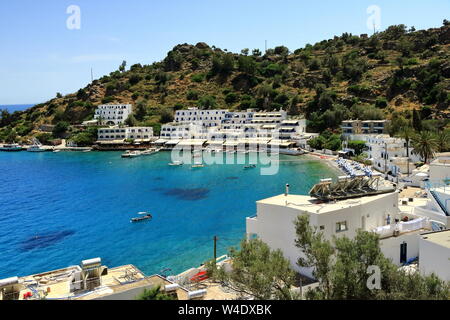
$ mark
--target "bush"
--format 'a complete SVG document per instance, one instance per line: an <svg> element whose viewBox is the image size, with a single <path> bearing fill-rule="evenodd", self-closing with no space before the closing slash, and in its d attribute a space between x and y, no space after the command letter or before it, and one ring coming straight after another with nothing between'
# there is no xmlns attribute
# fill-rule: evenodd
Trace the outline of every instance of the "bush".
<svg viewBox="0 0 450 320"><path fill-rule="evenodd" d="M386 98L377 98L375 103L375 107L383 109L387 107L388 103Z"/></svg>
<svg viewBox="0 0 450 320"><path fill-rule="evenodd" d="M205 76L203 73L198 73L200 74L195 74L191 76L191 80L194 82L200 83L201 82L204 80Z"/></svg>
<svg viewBox="0 0 450 320"><path fill-rule="evenodd" d="M54 137L62 138L64 134L68 131L69 125L69 123L65 121L61 121L57 123L53 129L52 133Z"/></svg>
<svg viewBox="0 0 450 320"><path fill-rule="evenodd" d="M187 93L187 99L190 100L198 100L198 92L193 90L189 90Z"/></svg>
<svg viewBox="0 0 450 320"><path fill-rule="evenodd" d="M227 104L231 104L237 102L239 100L239 96L235 93L234 92L230 92L228 93L227 93L225 97L225 101Z"/></svg>

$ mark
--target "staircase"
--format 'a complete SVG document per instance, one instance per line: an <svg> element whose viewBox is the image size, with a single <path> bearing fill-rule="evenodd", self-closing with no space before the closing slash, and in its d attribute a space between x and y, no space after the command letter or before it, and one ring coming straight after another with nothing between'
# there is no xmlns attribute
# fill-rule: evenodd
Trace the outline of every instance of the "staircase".
<svg viewBox="0 0 450 320"><path fill-rule="evenodd" d="M438 204L441 209L445 214L446 216L450 216L450 215L447 209L438 196L433 190L429 190L429 195L430 193L437 204Z"/></svg>

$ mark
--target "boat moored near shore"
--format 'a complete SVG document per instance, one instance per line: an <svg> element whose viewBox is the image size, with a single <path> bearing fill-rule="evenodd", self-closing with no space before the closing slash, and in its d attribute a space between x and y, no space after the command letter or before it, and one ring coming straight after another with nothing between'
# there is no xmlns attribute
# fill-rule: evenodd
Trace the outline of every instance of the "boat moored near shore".
<svg viewBox="0 0 450 320"><path fill-rule="evenodd" d="M21 151L25 149L24 148L18 144L14 143L12 144L5 144L1 146L0 147L0 151L13 152L17 151Z"/></svg>

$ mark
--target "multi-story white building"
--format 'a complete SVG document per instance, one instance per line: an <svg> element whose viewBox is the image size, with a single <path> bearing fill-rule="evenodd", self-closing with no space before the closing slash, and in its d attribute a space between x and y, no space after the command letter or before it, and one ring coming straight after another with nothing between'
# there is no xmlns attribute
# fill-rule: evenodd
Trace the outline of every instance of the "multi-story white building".
<svg viewBox="0 0 450 320"><path fill-rule="evenodd" d="M124 122L132 112L132 105L128 104L121 105L102 105L98 106L95 112L94 119L98 121L100 124L113 125L119 125L124 123Z"/></svg>
<svg viewBox="0 0 450 320"><path fill-rule="evenodd" d="M280 109L279 111L267 112L258 112L253 114L253 118L251 121L252 124L281 124L282 121L287 119L287 112L285 111Z"/></svg>
<svg viewBox="0 0 450 320"><path fill-rule="evenodd" d="M348 140L360 140L366 142L367 150L366 152L371 160L375 169L381 172L391 173L392 175L405 174L408 172L408 163L406 143L404 139L391 137L386 134L361 134L357 135L347 135ZM414 153L413 149L410 144L409 149L409 173L411 173L414 168L414 163L421 161L420 156Z"/></svg>
<svg viewBox="0 0 450 320"><path fill-rule="evenodd" d="M228 110L201 110L197 108L191 108L187 110L180 110L176 111L174 119L176 123L180 123L184 124L195 123L200 124L204 127L215 127L220 126L225 119L228 112Z"/></svg>
<svg viewBox="0 0 450 320"><path fill-rule="evenodd" d="M331 240L333 236L339 237L344 235L350 238L354 238L358 230L362 230L376 232L381 237L380 246L384 255L391 259L393 263L400 265L418 256L418 243L420 234L431 230L431 223L428 218L415 215L410 212L399 211L399 200L397 190L387 193L377 194L333 201L322 201L314 197L302 195L292 195L288 193L257 201L257 214L246 219L246 231L249 238L256 236L268 245L273 250L280 249L285 257L290 261L293 268L312 278L312 269L306 268L300 268L297 264L298 258L304 254L295 245L296 234L294 223L298 216L305 215L309 216L310 225L323 233L326 239Z"/></svg>
<svg viewBox="0 0 450 320"><path fill-rule="evenodd" d="M102 128L98 129L98 142L117 141L123 141L127 139L131 139L142 142L146 142L150 141L153 137L153 127L110 127L108 128Z"/></svg>
<svg viewBox="0 0 450 320"><path fill-rule="evenodd" d="M259 139L264 139L268 141L271 139L282 140L288 140L304 144L310 136L305 134L306 130L306 119L286 120L287 116L286 112L282 110L270 112L256 112L251 109L244 111L234 112L226 110L200 110L196 108L192 108L187 110L180 110L176 112L173 123L164 124L161 129L161 143L166 139L195 139L218 140Z"/></svg>

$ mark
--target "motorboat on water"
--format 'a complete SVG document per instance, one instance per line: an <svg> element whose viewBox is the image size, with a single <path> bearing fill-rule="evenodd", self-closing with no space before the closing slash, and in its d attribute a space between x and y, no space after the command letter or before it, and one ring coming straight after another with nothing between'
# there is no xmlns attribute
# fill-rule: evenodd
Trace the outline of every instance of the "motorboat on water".
<svg viewBox="0 0 450 320"><path fill-rule="evenodd" d="M170 166L179 166L183 165L183 162L181 161L174 161L168 164Z"/></svg>
<svg viewBox="0 0 450 320"><path fill-rule="evenodd" d="M143 154L139 151L136 150L132 151L128 150L120 156L123 158L134 158L142 155Z"/></svg>
<svg viewBox="0 0 450 320"><path fill-rule="evenodd" d="M12 144L5 144L0 147L0 151L6 151L10 152L17 151L22 151L23 149L23 147L18 144L14 143Z"/></svg>
<svg viewBox="0 0 450 320"><path fill-rule="evenodd" d="M147 220L151 220L152 219L152 215L150 213L146 212L140 212L137 214L142 216L136 217L131 219L130 222L138 222Z"/></svg>
<svg viewBox="0 0 450 320"><path fill-rule="evenodd" d="M202 163L197 163L199 162L195 163L192 165L192 168L200 168L204 167L204 164Z"/></svg>
<svg viewBox="0 0 450 320"><path fill-rule="evenodd" d="M155 153L159 152L159 149L154 148L150 148L148 149L147 149L141 152L142 155L151 155Z"/></svg>
<svg viewBox="0 0 450 320"><path fill-rule="evenodd" d="M248 165L244 166L244 169L247 169L256 168L256 165L254 164L250 164L252 165Z"/></svg>
<svg viewBox="0 0 450 320"><path fill-rule="evenodd" d="M33 140L33 144L28 148L27 149L28 152L46 152L51 150L44 148L42 144L35 138Z"/></svg>

